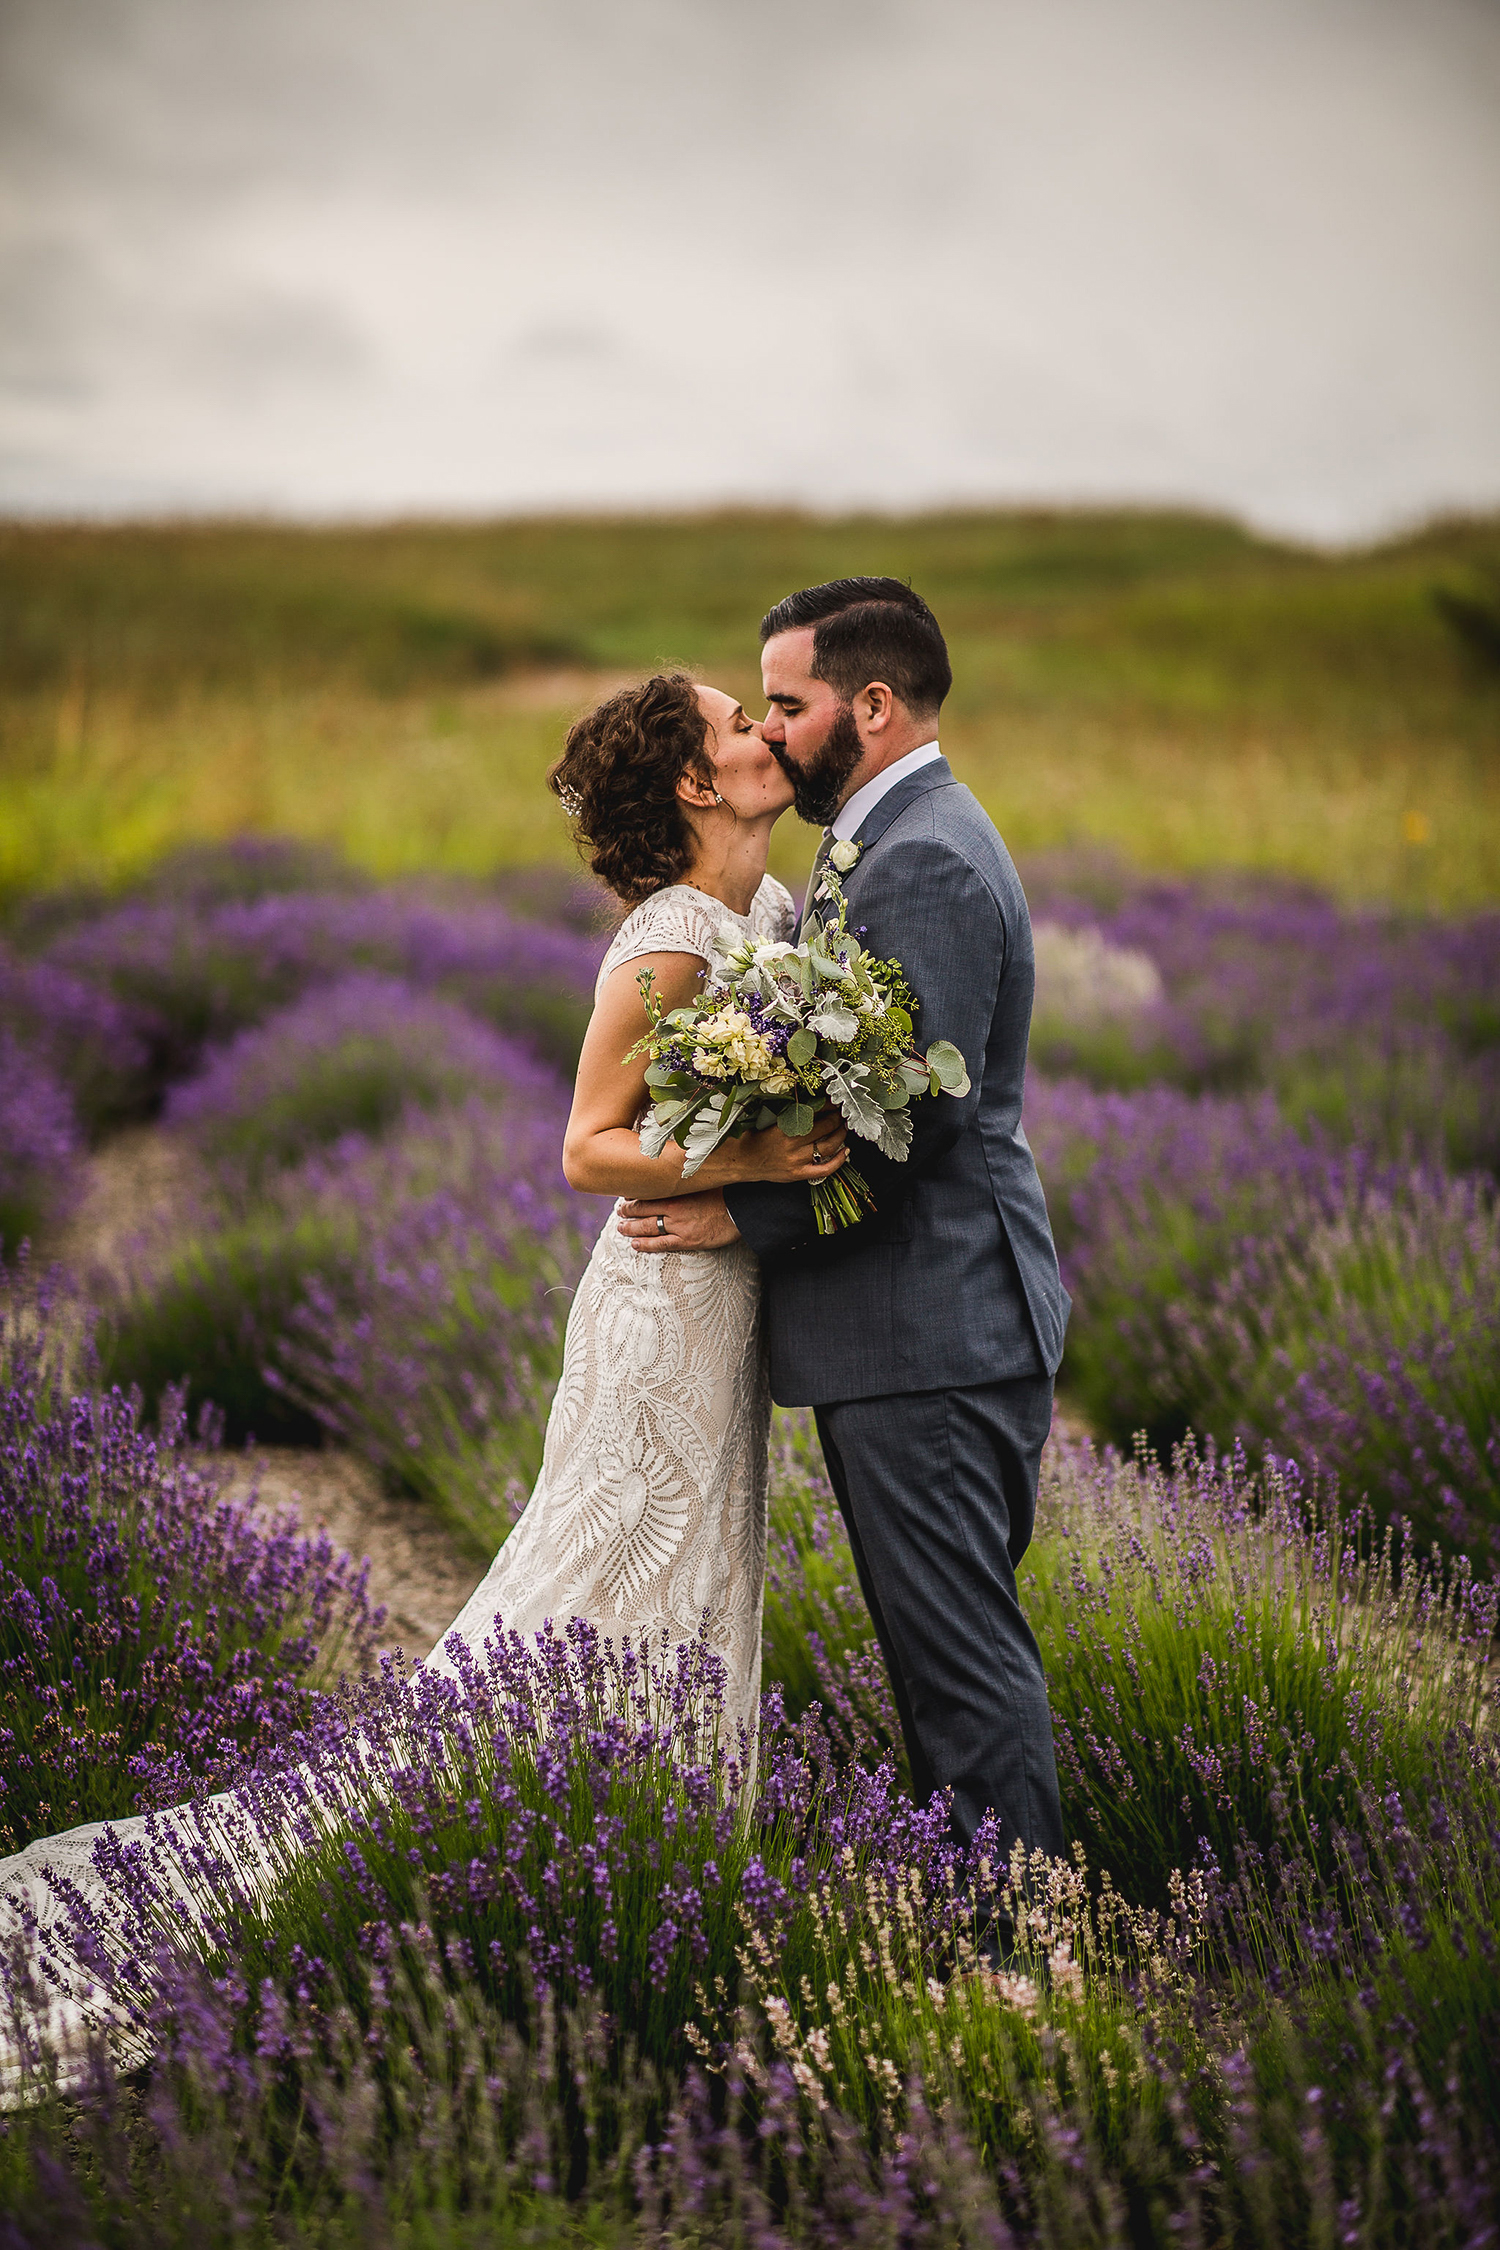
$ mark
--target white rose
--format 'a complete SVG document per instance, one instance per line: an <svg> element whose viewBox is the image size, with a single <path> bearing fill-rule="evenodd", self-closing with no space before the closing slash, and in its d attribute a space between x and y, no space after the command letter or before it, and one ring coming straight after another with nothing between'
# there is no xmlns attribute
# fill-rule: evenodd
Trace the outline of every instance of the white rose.
<svg viewBox="0 0 1500 2250"><path fill-rule="evenodd" d="M862 845L856 840L840 840L833 845L828 855L829 864L840 874L846 874L854 867L860 857Z"/></svg>

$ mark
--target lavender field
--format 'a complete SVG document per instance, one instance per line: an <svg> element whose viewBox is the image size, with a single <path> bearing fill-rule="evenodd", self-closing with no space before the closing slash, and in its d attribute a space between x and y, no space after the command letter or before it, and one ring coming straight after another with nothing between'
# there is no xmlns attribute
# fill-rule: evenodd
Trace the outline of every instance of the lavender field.
<svg viewBox="0 0 1500 2250"><path fill-rule="evenodd" d="M243 1855L178 1812L149 1851L111 1848L117 1909L75 1933L119 2028L80 2071L39 2055L0 2123L3 2243L1048 2245L1482 2245L1500 2229L1500 1756L1492 1718L1500 1540L1500 912L1454 919L1345 903L1281 876L1144 874L1092 851L1038 855L1023 866L1037 929L1038 997L1026 1114L1075 1302L1055 1435L1022 1589L1048 1664L1072 1860L1010 1868L983 1834L967 1857L905 1792L895 1719L811 1427L777 1425L761 1743L724 1739L712 1658L609 1651L578 1628L548 1647L501 1646L454 1683L371 1660L380 1623L356 1560L225 1493L244 1439L350 1448L482 1562L507 1533L535 1474L569 1293L604 1213L566 1190L558 1163L569 1073L605 938L597 901L561 876L380 885L311 846L252 841L184 851L108 898L50 893L12 914L0 961L0 1729L0 1846L238 1785ZM169 1203L92 1261L75 1227L92 1157L123 1129L152 1134L175 1183ZM212 1907L206 1949L186 1947L175 1899L184 1882ZM15 1998L63 1967L42 1946L4 1965ZM997 1914L1017 1927L1015 1960L997 1977L983 1952ZM280 1872L269 1903L243 1872L269 1856Z"/></svg>

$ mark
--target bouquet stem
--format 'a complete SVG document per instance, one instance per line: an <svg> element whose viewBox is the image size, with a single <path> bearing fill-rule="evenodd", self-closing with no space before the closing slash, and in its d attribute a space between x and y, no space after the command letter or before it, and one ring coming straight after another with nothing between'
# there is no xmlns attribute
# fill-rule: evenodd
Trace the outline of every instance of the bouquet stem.
<svg viewBox="0 0 1500 2250"><path fill-rule="evenodd" d="M824 1180L813 1183L810 1192L819 1235L825 1236L858 1223L877 1208L869 1186L851 1162L847 1163L836 1173Z"/></svg>

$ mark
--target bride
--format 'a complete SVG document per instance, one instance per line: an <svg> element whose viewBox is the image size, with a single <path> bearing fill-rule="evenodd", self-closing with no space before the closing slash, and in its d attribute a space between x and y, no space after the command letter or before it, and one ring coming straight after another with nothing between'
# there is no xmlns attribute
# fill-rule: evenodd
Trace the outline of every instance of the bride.
<svg viewBox="0 0 1500 2250"><path fill-rule="evenodd" d="M452 1674L501 1627L526 1635L582 1617L613 1641L677 1645L703 1636L725 1665L724 1728L755 1727L759 1693L770 1399L760 1346L758 1261L747 1247L640 1254L615 1213L604 1225L571 1309L540 1476L519 1523L424 1669ZM813 1182L844 1162L844 1127L827 1116L802 1140L774 1128L727 1142L684 1184L679 1146L647 1160L635 1132L646 1103L645 1062L623 1060L647 1026L638 980L645 969L669 1009L693 997L722 924L772 940L793 935L792 898L765 870L770 833L793 791L756 724L729 695L671 673L619 692L574 726L552 779L598 874L630 909L602 961L564 1146L564 1171L576 1190L657 1201L739 1181ZM149 1815L38 1838L0 1866L0 1951L59 1934L75 1903L108 1896L93 1850L108 1828L121 1843L145 1837ZM83 2027L80 2013L54 1994L35 2030L63 2045ZM197 1836L233 1823L233 1793L194 1805L189 1825ZM15 2074L15 2059L0 2052L0 2081ZM671 1216L653 1222L670 1244Z"/></svg>
<svg viewBox="0 0 1500 2250"><path fill-rule="evenodd" d="M539 1480L518 1525L428 1665L450 1670L453 1635L477 1650L499 1621L528 1635L550 1620L587 1617L607 1636L683 1642L702 1628L726 1667L725 1722L753 1731L758 1707L770 1398L759 1345L759 1264L747 1246L642 1255L614 1217L603 1228L572 1308ZM775 1128L726 1142L684 1183L682 1149L672 1142L657 1159L643 1156L635 1129L647 1103L645 1060L622 1061L644 1031L641 972L669 1010L694 996L721 926L775 941L793 936L796 912L788 891L765 871L771 829L792 801L792 787L761 731L729 695L672 673L620 692L575 725L551 779L599 876L631 908L602 961L564 1148L564 1172L575 1189L652 1202L741 1181L814 1182L843 1163L843 1123L829 1115L799 1140ZM670 1214L653 1223L670 1244Z"/></svg>

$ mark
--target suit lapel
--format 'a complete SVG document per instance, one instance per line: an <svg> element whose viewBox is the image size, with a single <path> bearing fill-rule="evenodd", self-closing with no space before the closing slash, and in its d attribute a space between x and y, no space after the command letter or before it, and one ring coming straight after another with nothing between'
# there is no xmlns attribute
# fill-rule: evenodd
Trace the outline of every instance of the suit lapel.
<svg viewBox="0 0 1500 2250"><path fill-rule="evenodd" d="M883 835L899 814L920 797L940 788L956 786L956 780L945 758L940 757L906 777L881 797L863 823L855 840L862 846L862 857Z"/></svg>
<svg viewBox="0 0 1500 2250"><path fill-rule="evenodd" d="M861 857L845 880L846 897L863 870L866 854L906 807L929 792L958 785L946 758L939 757L898 783L879 800L861 826L855 841L861 846ZM831 831L823 839L810 876L798 929L799 938L804 934L813 911L822 871L833 842Z"/></svg>

